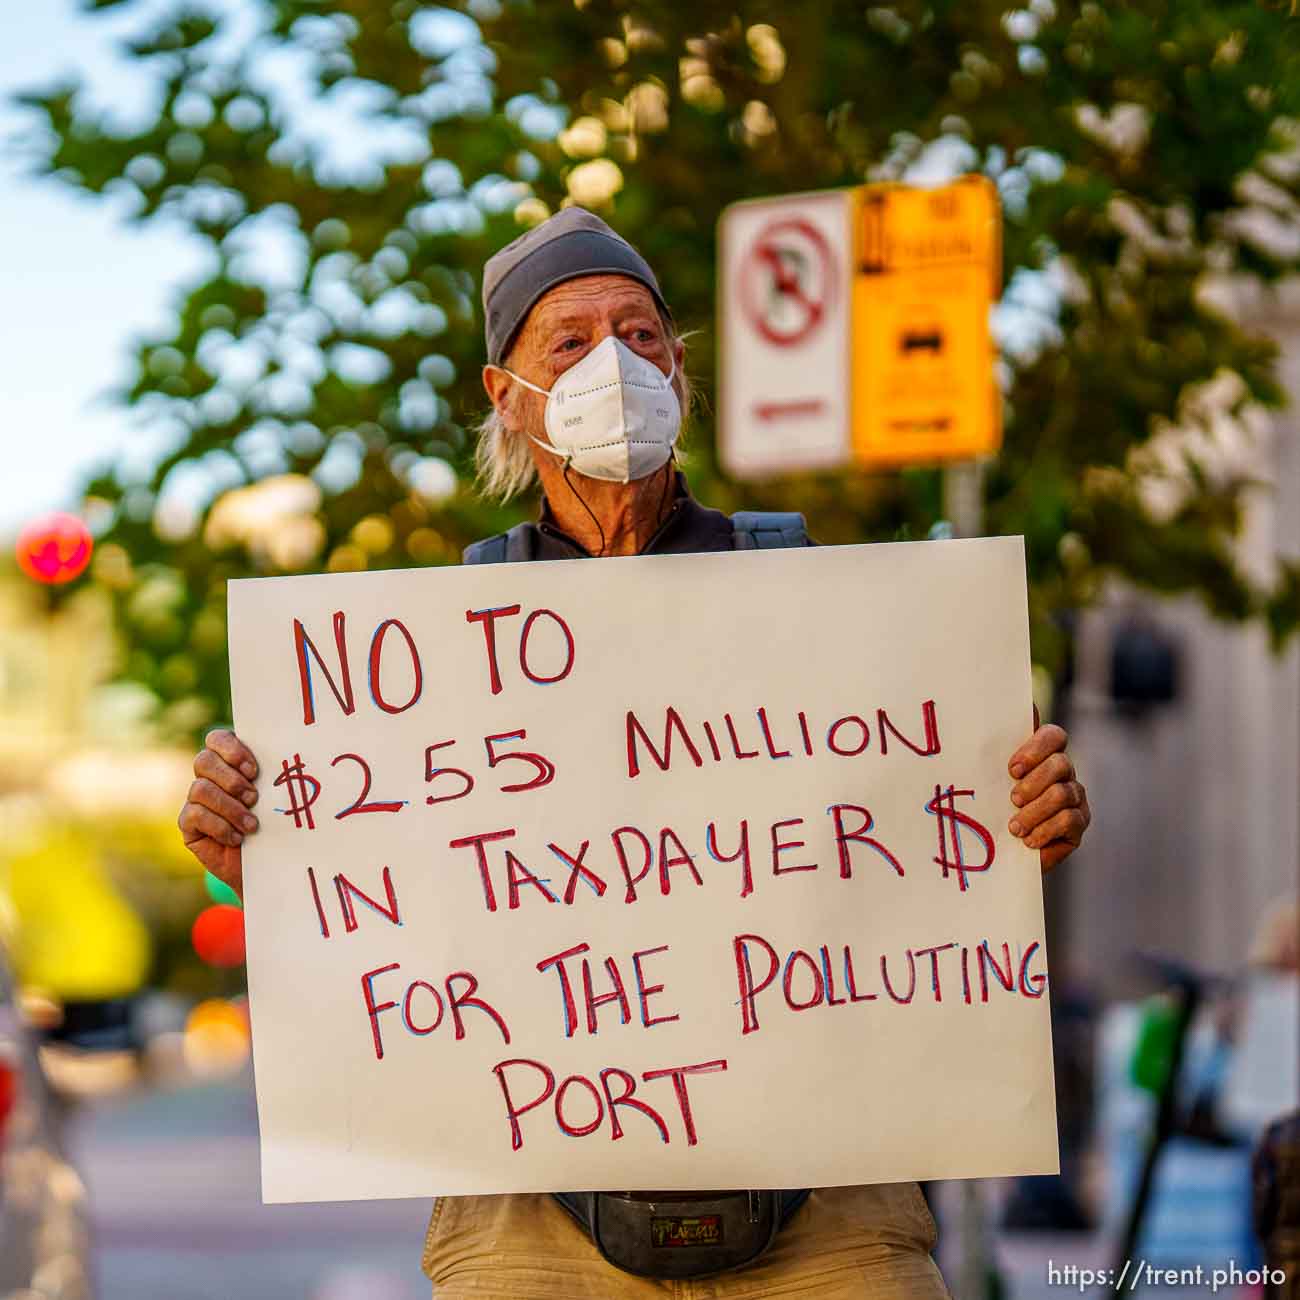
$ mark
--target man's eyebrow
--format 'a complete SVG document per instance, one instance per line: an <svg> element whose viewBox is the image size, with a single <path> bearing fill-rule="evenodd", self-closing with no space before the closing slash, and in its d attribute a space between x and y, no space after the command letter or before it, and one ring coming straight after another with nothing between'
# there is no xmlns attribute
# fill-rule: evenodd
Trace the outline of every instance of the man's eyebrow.
<svg viewBox="0 0 1300 1300"><path fill-rule="evenodd" d="M549 328L581 327L590 324L590 317L570 311L561 312L557 309L543 310L539 315L539 324Z"/></svg>
<svg viewBox="0 0 1300 1300"><path fill-rule="evenodd" d="M591 322L591 316L569 309L557 307L549 308L543 307L539 313L538 324L548 329L588 326ZM633 302L624 307L615 306L613 313L618 321L623 322L634 319L643 319L649 321L658 321L658 316L654 309L638 302Z"/></svg>

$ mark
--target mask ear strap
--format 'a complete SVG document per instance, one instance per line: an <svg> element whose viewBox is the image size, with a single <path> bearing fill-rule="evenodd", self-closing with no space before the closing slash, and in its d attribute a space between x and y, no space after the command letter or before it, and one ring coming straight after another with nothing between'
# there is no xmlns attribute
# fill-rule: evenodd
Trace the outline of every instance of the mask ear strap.
<svg viewBox="0 0 1300 1300"><path fill-rule="evenodd" d="M530 434L525 434L529 439L542 448L562 459L566 470L573 457L573 450L557 448L547 441L538 438Z"/></svg>
<svg viewBox="0 0 1300 1300"><path fill-rule="evenodd" d="M501 371L524 386L544 396L549 397L548 391L537 386L524 379L506 367L489 363L490 367ZM563 450L553 446L548 442L537 438L530 434L526 434L529 439L550 452L562 458L566 469L572 456L572 452Z"/></svg>
<svg viewBox="0 0 1300 1300"><path fill-rule="evenodd" d="M528 381L507 368L499 365L491 365L492 368L502 371L527 388L544 396L548 396L550 392Z"/></svg>

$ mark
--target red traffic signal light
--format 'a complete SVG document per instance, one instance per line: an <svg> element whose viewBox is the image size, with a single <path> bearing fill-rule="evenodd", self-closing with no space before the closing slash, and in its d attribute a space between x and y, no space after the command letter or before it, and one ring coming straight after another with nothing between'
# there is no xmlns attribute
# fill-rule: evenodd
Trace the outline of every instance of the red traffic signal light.
<svg viewBox="0 0 1300 1300"><path fill-rule="evenodd" d="M16 555L20 567L27 576L44 585L57 585L69 582L80 576L89 564L93 548L93 538L85 523L74 515L56 512L34 520L21 530L16 545Z"/></svg>
<svg viewBox="0 0 1300 1300"><path fill-rule="evenodd" d="M243 963L246 955L243 913L239 908L225 904L217 904L202 910L192 925L191 938L195 952L207 964L220 967L232 967Z"/></svg>

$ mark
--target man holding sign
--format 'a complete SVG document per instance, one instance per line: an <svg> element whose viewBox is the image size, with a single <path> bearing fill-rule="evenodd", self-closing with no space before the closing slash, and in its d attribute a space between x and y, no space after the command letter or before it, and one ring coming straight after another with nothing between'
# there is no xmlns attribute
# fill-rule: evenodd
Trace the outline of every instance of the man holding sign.
<svg viewBox="0 0 1300 1300"><path fill-rule="evenodd" d="M439 1297L902 1297L946 1294L931 1260L935 1226L912 1178L1054 1172L1055 1134L1036 854L1047 871L1076 848L1091 816L1057 726L1039 727L1005 760L1030 709L1022 557L1019 540L810 549L798 515L723 515L695 503L672 457L688 397L683 346L649 265L596 216L571 207L520 237L488 262L484 278L490 414L478 450L484 488L507 495L541 479L542 519L468 548L469 569L263 580L232 585L230 628L237 736L210 733L178 825L201 863L243 893L243 848L261 791L280 804L249 847L249 963L266 1200L440 1194L423 1261ZM516 563L624 556L621 568Z"/></svg>

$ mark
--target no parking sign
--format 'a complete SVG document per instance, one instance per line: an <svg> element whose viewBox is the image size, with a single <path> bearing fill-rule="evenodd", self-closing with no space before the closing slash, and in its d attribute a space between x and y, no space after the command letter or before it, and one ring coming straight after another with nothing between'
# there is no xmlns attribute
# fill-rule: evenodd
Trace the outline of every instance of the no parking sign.
<svg viewBox="0 0 1300 1300"><path fill-rule="evenodd" d="M824 234L813 222L798 217L773 220L761 228L748 247L741 268L741 299L747 322L768 342L778 347L797 346L814 334L824 321L829 303L837 288L838 262Z"/></svg>
<svg viewBox="0 0 1300 1300"><path fill-rule="evenodd" d="M937 189L885 184L743 202L726 209L719 224L720 384L720 450L725 467L739 478L857 463L877 467L944 462L992 454L1000 444L1000 396L994 383L989 315L1000 277L1000 218L996 191L984 177L968 176Z"/></svg>
<svg viewBox="0 0 1300 1300"><path fill-rule="evenodd" d="M849 294L852 236L848 191L830 191L735 204L726 210L720 224L719 275L720 332L720 451L727 470L741 478L795 469L837 466L851 457L849 417Z"/></svg>

